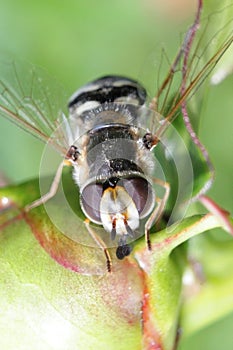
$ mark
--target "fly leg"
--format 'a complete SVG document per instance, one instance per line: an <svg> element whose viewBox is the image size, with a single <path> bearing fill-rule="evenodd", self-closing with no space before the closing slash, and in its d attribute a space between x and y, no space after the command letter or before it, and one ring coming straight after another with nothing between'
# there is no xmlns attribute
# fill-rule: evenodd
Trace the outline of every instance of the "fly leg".
<svg viewBox="0 0 233 350"><path fill-rule="evenodd" d="M168 182L155 178L154 177L153 182L156 184L164 188L165 192L163 198L156 198L157 205L156 206L147 221L145 225L145 238L148 249L151 250L150 231L151 228L155 221L155 220L159 221L166 205L169 196L170 190L170 185Z"/></svg>
<svg viewBox="0 0 233 350"><path fill-rule="evenodd" d="M50 188L48 192L40 198L34 201L30 204L25 206L24 210L27 212L32 209L41 205L45 203L50 199L55 196L56 193L58 189L62 174L63 166L70 166L74 165L78 158L79 152L77 149L77 147L72 145L69 149L66 156L66 159L61 162L57 170L54 178Z"/></svg>
<svg viewBox="0 0 233 350"><path fill-rule="evenodd" d="M92 228L90 225L90 220L88 219L87 218L84 222L86 228L88 232L92 238L103 252L104 252L106 260L107 271L110 273L112 272L112 262L111 257L109 253L108 249L103 241L96 233Z"/></svg>
<svg viewBox="0 0 233 350"><path fill-rule="evenodd" d="M64 167L64 162L61 162L58 168L55 176L52 183L48 193L47 193L38 199L32 202L32 203L25 206L24 210L27 212L36 207L40 206L40 205L45 203L55 195L57 191L60 181L62 175L63 165Z"/></svg>

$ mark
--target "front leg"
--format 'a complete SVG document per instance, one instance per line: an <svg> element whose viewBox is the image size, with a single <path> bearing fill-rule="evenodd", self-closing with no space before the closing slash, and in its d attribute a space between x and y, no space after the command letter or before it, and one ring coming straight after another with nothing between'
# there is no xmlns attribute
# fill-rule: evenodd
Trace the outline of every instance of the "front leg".
<svg viewBox="0 0 233 350"><path fill-rule="evenodd" d="M45 203L50 199L56 195L62 175L63 166L70 166L74 165L77 161L80 154L76 146L72 145L69 149L66 155L66 159L61 162L58 167L50 188L48 192L40 198L25 206L24 211L27 212L34 208L35 208Z"/></svg>
<svg viewBox="0 0 233 350"><path fill-rule="evenodd" d="M156 206L149 217L145 225L145 238L148 249L151 250L150 231L150 230L153 225L155 221L159 221L160 220L165 207L170 193L170 185L168 182L155 178L154 177L153 182L156 184L164 188L165 192L163 198L156 198L157 205Z"/></svg>
<svg viewBox="0 0 233 350"><path fill-rule="evenodd" d="M105 256L106 260L107 271L110 273L112 272L112 260L107 247L105 243L103 241L98 235L95 231L90 225L90 220L88 219L87 218L84 222L86 228L88 232L94 241L97 245L103 252Z"/></svg>

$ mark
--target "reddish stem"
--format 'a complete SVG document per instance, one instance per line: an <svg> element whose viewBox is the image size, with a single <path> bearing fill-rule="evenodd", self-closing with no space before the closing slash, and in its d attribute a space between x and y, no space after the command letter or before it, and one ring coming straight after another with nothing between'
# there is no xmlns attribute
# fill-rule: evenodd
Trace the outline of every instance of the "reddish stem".
<svg viewBox="0 0 233 350"><path fill-rule="evenodd" d="M183 115L183 119L187 130L191 138L195 144L200 150L208 166L211 176L211 177L205 184L199 192L193 199L193 200L197 199L207 191L211 186L213 182L214 176L214 170L213 166L206 149L199 139L191 124L187 109L186 101L184 100L181 105L181 110ZM185 93L186 89L186 81L188 66L188 62L190 53L192 46L194 40L200 24L200 18L203 5L202 0L198 0L198 7L195 19L193 24L188 31L185 38L183 46L184 58L183 60L182 73L181 96Z"/></svg>

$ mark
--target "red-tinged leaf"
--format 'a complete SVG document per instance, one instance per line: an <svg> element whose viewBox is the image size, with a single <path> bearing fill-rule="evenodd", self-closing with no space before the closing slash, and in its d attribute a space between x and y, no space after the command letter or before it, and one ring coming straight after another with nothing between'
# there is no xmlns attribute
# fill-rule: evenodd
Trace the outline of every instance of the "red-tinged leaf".
<svg viewBox="0 0 233 350"><path fill-rule="evenodd" d="M179 245L194 236L220 224L212 215L189 217L169 232L165 230L151 236L152 242L152 252L147 251L144 239L137 241L130 257L120 262L113 258L113 273L103 273L104 269L100 267L101 257L97 249L81 245L64 236L52 225L43 208L36 208L30 213L24 214L21 208L39 192L34 181L18 186L1 189L1 249L0 253L1 277L0 301L1 307L0 327L4 336L0 339L1 348L14 349L75 349L97 348L126 349L172 349L175 341L181 306L182 275L186 262L184 249L173 250ZM114 256L113 248L109 253ZM82 275L89 272L89 276ZM102 273L101 277L95 274Z"/></svg>

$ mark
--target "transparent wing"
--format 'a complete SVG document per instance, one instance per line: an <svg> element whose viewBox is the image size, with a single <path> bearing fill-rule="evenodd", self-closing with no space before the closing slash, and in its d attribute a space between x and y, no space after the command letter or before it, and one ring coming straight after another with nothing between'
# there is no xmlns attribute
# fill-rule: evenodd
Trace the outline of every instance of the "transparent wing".
<svg viewBox="0 0 233 350"><path fill-rule="evenodd" d="M196 20L188 30L184 37L182 44L173 62L169 67L163 80L158 79L160 76L159 71L164 71L164 66L168 66L168 60L164 50L162 53L160 63L157 68L158 69L157 80L157 91L151 105L154 108L170 122L174 119L178 110L182 103L192 96L209 75L226 51L231 45L233 41L233 4L228 6L211 14L202 16L200 22ZM162 132L166 129L166 122L160 130L156 132L156 125L152 125L150 130L157 133ZM191 45L189 45L190 39L192 35L195 37Z"/></svg>
<svg viewBox="0 0 233 350"><path fill-rule="evenodd" d="M59 153L66 154L68 143L66 130L57 127L67 120L61 110L65 107L68 99L60 85L53 79L47 75L45 71L35 66L23 61L13 59L9 55L0 56L0 112L1 116L5 117L44 142L49 142Z"/></svg>

